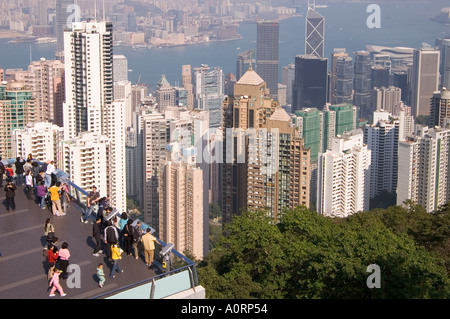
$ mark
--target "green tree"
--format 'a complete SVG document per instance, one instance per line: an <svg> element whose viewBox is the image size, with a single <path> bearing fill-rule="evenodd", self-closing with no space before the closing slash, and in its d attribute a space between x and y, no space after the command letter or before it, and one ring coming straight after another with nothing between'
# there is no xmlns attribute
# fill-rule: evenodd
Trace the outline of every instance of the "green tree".
<svg viewBox="0 0 450 319"><path fill-rule="evenodd" d="M279 223L275 223L266 210L245 211L224 228L227 236L222 236L217 246L199 265L199 276L201 284L205 286L208 298L449 298L449 280L445 265L445 248L448 243L447 215L441 217L441 223L429 219L438 218L432 215L425 216L420 208L413 205L406 208L396 207L359 213L345 219L333 219L320 216L304 207L283 211ZM381 288L368 289L366 282L368 276L367 267L372 264L377 264L381 270ZM428 251L426 245L416 244L415 238L429 243L430 237L439 240L435 252ZM428 229L421 233L419 229Z"/></svg>

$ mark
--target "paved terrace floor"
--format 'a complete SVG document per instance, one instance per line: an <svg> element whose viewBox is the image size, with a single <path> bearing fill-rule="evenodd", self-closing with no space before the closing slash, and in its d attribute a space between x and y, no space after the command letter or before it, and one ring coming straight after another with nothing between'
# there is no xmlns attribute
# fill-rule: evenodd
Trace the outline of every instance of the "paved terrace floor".
<svg viewBox="0 0 450 319"><path fill-rule="evenodd" d="M44 299L49 298L46 263L42 253L45 242L44 235L44 226L46 218L50 217L55 227L56 235L59 239L58 246L64 241L68 242L71 255L70 263L80 266L81 280L80 288L68 288L65 280L60 280L67 296L60 297L58 291L53 299L65 298L86 299L93 298L101 294L148 279L160 273L159 269L155 267L148 269L141 255L137 261L134 256L122 255L123 257L119 264L124 271L122 274L116 273L116 278L108 279L112 265L102 253L98 258L92 255L95 242L92 237L92 223L85 224L80 222L81 211L74 204L70 205L65 216L57 217L52 215L48 209L42 210L34 200L27 200L22 187L19 186L16 192L16 212L7 212L4 203L5 198L3 188L0 192L0 299ZM103 264L106 277L104 288L99 288L96 279L96 268L101 261Z"/></svg>

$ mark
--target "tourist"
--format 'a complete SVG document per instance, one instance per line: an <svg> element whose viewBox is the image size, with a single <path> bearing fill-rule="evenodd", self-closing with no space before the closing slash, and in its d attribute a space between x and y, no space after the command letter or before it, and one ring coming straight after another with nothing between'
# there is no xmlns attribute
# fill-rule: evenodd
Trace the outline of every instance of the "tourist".
<svg viewBox="0 0 450 319"><path fill-rule="evenodd" d="M48 281L50 281L53 275L54 271L59 255L58 249L57 248L54 244L50 243L47 247L47 264L48 268L47 277Z"/></svg>
<svg viewBox="0 0 450 319"><path fill-rule="evenodd" d="M97 216L96 221L93 226L93 235L92 235L96 242L96 247L94 248L93 255L94 256L98 257L100 252L102 252L101 248L101 244L102 226L101 227L102 218Z"/></svg>
<svg viewBox="0 0 450 319"><path fill-rule="evenodd" d="M112 221L107 221L106 223L106 227L104 230L104 241L106 245L105 252L106 255L110 260L112 255L111 252L111 248L114 244L118 243L118 231L116 227L110 222Z"/></svg>
<svg viewBox="0 0 450 319"><path fill-rule="evenodd" d="M55 295L55 291L58 290L58 293L59 291L61 297L66 296L66 293L64 293L63 289L59 281L60 275L62 276L63 271L60 269L55 269L51 280L49 284L50 287L52 287L49 297L54 297Z"/></svg>
<svg viewBox="0 0 450 319"><path fill-rule="evenodd" d="M41 210L42 209L45 209L45 199L47 195L47 188L44 184L44 181L40 181L37 187L36 191L36 195L39 201Z"/></svg>
<svg viewBox="0 0 450 319"><path fill-rule="evenodd" d="M62 183L58 182L57 183L49 188L50 197L52 204L52 214L56 216L61 216L65 215L61 206L60 195L60 190L61 184Z"/></svg>
<svg viewBox="0 0 450 319"><path fill-rule="evenodd" d="M138 220L136 223L135 227L133 228L133 232L132 239L133 237L132 243L134 251L135 257L137 260L139 257L139 250L141 242L142 233L141 226L141 222Z"/></svg>
<svg viewBox="0 0 450 319"><path fill-rule="evenodd" d="M151 266L153 262L154 256L155 243L156 239L152 234L151 236L151 229L147 228L146 234L142 236L142 241L144 249L145 257L145 261L147 266Z"/></svg>
<svg viewBox="0 0 450 319"><path fill-rule="evenodd" d="M55 228L53 224L51 223L51 219L49 218L47 218L44 227L44 234L48 243L51 243L52 240L55 236Z"/></svg>
<svg viewBox="0 0 450 319"><path fill-rule="evenodd" d="M47 164L45 174L45 185L48 189L49 188L52 186L52 179L53 181L52 175L55 170L54 161L47 161Z"/></svg>
<svg viewBox="0 0 450 319"><path fill-rule="evenodd" d="M132 255L131 251L132 247L133 233L132 220L130 219L128 219L127 224L124 226L123 231L123 249L128 256Z"/></svg>
<svg viewBox="0 0 450 319"><path fill-rule="evenodd" d="M66 183L61 183L60 192L60 199L63 212L63 216L64 215L67 213L67 209L69 205L70 201L70 198L68 194L69 192L68 188Z"/></svg>
<svg viewBox="0 0 450 319"><path fill-rule="evenodd" d="M113 266L111 270L110 276L108 277L113 278L116 276L114 274L116 270L118 273L122 273L123 271L122 269L121 271L119 264L119 260L122 259L121 255L123 251L123 250L119 248L119 247L116 242L116 244L112 245L111 250L111 257L113 262Z"/></svg>
<svg viewBox="0 0 450 319"><path fill-rule="evenodd" d="M9 212L11 208L13 212L14 212L16 208L15 201L15 192L17 188L15 184L11 181L8 181L8 182L4 188L5 193L6 201L5 200L7 212Z"/></svg>
<svg viewBox="0 0 450 319"><path fill-rule="evenodd" d="M68 246L69 246L67 242L63 242L59 251L59 257L58 268L62 270L62 272L61 277L66 280L68 276L67 269L69 265L70 251L69 252Z"/></svg>
<svg viewBox="0 0 450 319"><path fill-rule="evenodd" d="M100 199L100 195L95 185L94 187L93 185L92 190L88 195L87 200L87 207L84 211L84 213L81 218L80 221L87 224L90 217L92 213L96 207L97 203Z"/></svg>
<svg viewBox="0 0 450 319"><path fill-rule="evenodd" d="M22 157L17 157L16 160L15 165L16 181L16 185L18 186L22 186L20 185L24 184L24 166L25 162Z"/></svg>
<svg viewBox="0 0 450 319"><path fill-rule="evenodd" d="M99 282L99 287L102 288L106 280L104 272L103 265L104 264L100 263L99 264L97 268L97 275Z"/></svg>
<svg viewBox="0 0 450 319"><path fill-rule="evenodd" d="M25 179L25 183L26 187L25 190L28 201L32 199L33 187L33 178L31 173L31 169L27 171L26 170Z"/></svg>

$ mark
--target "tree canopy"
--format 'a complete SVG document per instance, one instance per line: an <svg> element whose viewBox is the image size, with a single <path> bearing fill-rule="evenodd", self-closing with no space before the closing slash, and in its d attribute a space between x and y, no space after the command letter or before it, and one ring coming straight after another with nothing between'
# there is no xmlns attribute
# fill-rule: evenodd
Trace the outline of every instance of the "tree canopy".
<svg viewBox="0 0 450 319"><path fill-rule="evenodd" d="M369 299L396 298L450 298L449 264L450 244L450 210L445 207L437 213L428 214L419 206L410 203L406 208L398 206L358 213L347 218L335 219L324 217L303 207L284 211L279 223L275 223L268 213L262 210L246 211L239 216L234 216L232 222L225 226L224 233L216 247L198 266L199 280L206 289L208 298L270 299L323 298L365 298ZM367 267L374 264L379 266L381 288L368 288L367 281L372 272Z"/></svg>

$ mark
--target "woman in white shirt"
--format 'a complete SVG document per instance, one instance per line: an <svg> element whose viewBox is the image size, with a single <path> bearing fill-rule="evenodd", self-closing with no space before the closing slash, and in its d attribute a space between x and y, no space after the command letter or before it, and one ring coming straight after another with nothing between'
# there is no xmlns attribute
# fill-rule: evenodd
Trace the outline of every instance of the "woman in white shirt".
<svg viewBox="0 0 450 319"><path fill-rule="evenodd" d="M26 191L27 199L30 200L32 199L33 185L33 177L31 173L31 170L28 170L26 173L25 177Z"/></svg>

